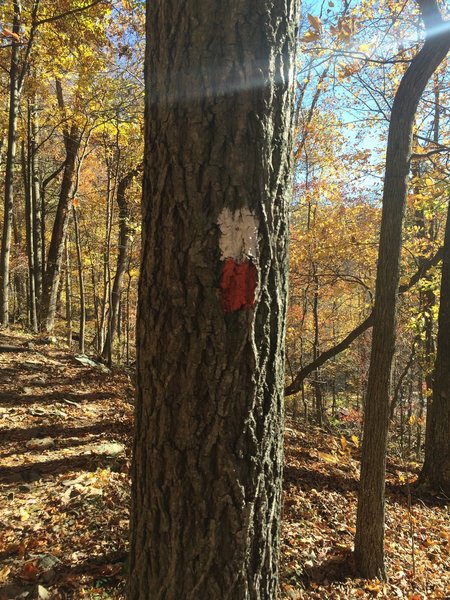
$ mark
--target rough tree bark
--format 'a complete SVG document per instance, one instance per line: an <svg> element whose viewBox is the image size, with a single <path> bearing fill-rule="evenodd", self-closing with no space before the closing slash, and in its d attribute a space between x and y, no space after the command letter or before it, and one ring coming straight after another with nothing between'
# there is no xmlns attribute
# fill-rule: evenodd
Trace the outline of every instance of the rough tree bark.
<svg viewBox="0 0 450 600"><path fill-rule="evenodd" d="M428 485L437 491L442 491L450 497L450 204L449 206L445 234L438 320L437 349L431 402L428 403L425 445L425 458L419 481Z"/></svg>
<svg viewBox="0 0 450 600"><path fill-rule="evenodd" d="M407 194L412 142L413 124L419 100L430 78L450 50L450 31L444 24L435 0L418 0L427 32L425 43L408 68L401 81L394 99L388 135L383 200L375 299L371 358L368 382L362 449L361 474L355 541L355 557L358 569L364 577L385 577L384 550L385 468L389 414L389 385L395 341L395 326L403 220Z"/></svg>
<svg viewBox="0 0 450 600"><path fill-rule="evenodd" d="M147 4L146 137L143 201L143 253L139 295L136 421L133 469L129 598L134 600L267 599L276 597L282 466L282 430L288 222L288 212L291 187L291 129L295 33L297 13L295 0L205 0L158 0Z"/></svg>

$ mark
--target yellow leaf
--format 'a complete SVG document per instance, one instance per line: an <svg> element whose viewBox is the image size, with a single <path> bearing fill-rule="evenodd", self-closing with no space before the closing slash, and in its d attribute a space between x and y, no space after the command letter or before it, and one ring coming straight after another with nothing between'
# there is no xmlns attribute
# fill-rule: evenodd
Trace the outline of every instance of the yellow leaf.
<svg viewBox="0 0 450 600"><path fill-rule="evenodd" d="M351 439L356 448L360 447L359 446L359 438L358 440L357 436L353 435L352 434Z"/></svg>
<svg viewBox="0 0 450 600"><path fill-rule="evenodd" d="M307 17L310 24L313 28L315 30L319 33L322 31L322 25L320 19L308 13Z"/></svg>
<svg viewBox="0 0 450 600"><path fill-rule="evenodd" d="M302 38L300 38L300 41L305 42L318 41L316 40L320 39L320 34L317 32L312 30L308 30Z"/></svg>
<svg viewBox="0 0 450 600"><path fill-rule="evenodd" d="M12 567L6 566L1 569L0 570L0 584L4 584L7 581L9 573L10 573Z"/></svg>
<svg viewBox="0 0 450 600"><path fill-rule="evenodd" d="M361 52L366 52L371 49L369 44L363 44L357 49Z"/></svg>
<svg viewBox="0 0 450 600"><path fill-rule="evenodd" d="M342 435L340 439L340 442L343 450L347 450L346 449L348 445L346 438Z"/></svg>
<svg viewBox="0 0 450 600"><path fill-rule="evenodd" d="M403 286L408 284L409 282L409 278L406 276L402 276L400 280L400 286Z"/></svg>
<svg viewBox="0 0 450 600"><path fill-rule="evenodd" d="M318 451L317 453L320 458L321 458L327 462L334 463L338 462L338 458L330 454Z"/></svg>
<svg viewBox="0 0 450 600"><path fill-rule="evenodd" d="M21 509L20 512L20 520L22 521L26 521L30 518L30 514L24 509Z"/></svg>

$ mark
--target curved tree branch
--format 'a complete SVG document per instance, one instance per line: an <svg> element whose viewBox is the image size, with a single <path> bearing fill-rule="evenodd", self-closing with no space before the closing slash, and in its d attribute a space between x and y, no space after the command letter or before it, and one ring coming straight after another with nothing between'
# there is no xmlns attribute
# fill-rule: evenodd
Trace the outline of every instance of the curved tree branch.
<svg viewBox="0 0 450 600"><path fill-rule="evenodd" d="M299 371L290 385L285 388L285 396L290 396L300 391L303 381L313 372L330 359L347 349L356 338L373 326L373 309L368 317L359 325L354 329L339 343L320 354L317 359L306 365ZM406 292L418 282L432 267L437 265L442 260L443 252L442 246L433 257L423 263L410 279L408 283L399 287L399 294Z"/></svg>
<svg viewBox="0 0 450 600"><path fill-rule="evenodd" d="M383 198L375 295L371 355L367 386L361 458L360 485L358 499L354 554L356 567L363 577L385 579L384 533L385 525L385 475L389 413L389 393L392 363L395 347L397 306L404 213L406 205L412 148L413 127L419 101L431 77L450 51L450 28L448 23L444 23L436 0L418 0L426 31L425 42L402 77L393 102L387 144Z"/></svg>

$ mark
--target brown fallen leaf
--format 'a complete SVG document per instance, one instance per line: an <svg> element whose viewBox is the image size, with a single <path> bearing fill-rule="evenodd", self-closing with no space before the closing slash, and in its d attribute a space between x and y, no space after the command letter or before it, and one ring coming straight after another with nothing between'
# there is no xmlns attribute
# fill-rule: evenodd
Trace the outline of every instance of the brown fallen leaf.
<svg viewBox="0 0 450 600"><path fill-rule="evenodd" d="M39 571L36 560L25 563L25 564L19 574L20 579L27 581L33 582L38 580L39 575Z"/></svg>

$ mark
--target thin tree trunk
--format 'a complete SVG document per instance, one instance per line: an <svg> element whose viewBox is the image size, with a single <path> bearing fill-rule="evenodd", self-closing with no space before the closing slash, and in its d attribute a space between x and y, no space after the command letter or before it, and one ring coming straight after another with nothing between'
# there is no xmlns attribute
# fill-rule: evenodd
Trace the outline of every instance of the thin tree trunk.
<svg viewBox="0 0 450 600"><path fill-rule="evenodd" d="M402 394L402 390L403 382L409 371L412 365L415 358L416 348L416 339L413 344L409 358L404 368L400 374L397 381L392 398L390 405L390 415L389 419L391 422L394 418L394 414L397 406L398 401Z"/></svg>
<svg viewBox="0 0 450 600"><path fill-rule="evenodd" d="M77 124L73 123L69 129L64 129L63 135L66 152L66 157L61 185L59 198L46 265L45 277L43 282L42 305L42 315L41 328L48 332L53 331L56 313L62 257L73 200L73 188L77 171L76 166L78 152L81 144L82 134ZM64 111L65 107L62 87L60 81L56 79L56 93L60 109Z"/></svg>
<svg viewBox="0 0 450 600"><path fill-rule="evenodd" d="M5 182L4 205L2 240L0 256L0 321L5 328L9 325L9 295L10 263L12 228L14 191L13 182L16 151L16 141L17 121L19 106L19 48L18 37L20 33L21 5L18 0L14 0L13 5L14 11L11 42L11 56L9 76L9 112L7 153L5 169Z"/></svg>
<svg viewBox="0 0 450 600"><path fill-rule="evenodd" d="M407 194L412 141L412 131L418 103L430 78L450 50L450 34L447 28L436 34L433 28L444 25L435 0L418 0L427 31L433 30L403 76L394 99L389 129L387 150L375 299L371 360L368 381L362 450L360 489L358 503L355 543L355 557L357 566L364 578L385 577L384 550L385 471L389 412L389 392L391 368L395 342L395 327L403 219Z"/></svg>
<svg viewBox="0 0 450 600"><path fill-rule="evenodd" d="M131 300L130 302L132 277L131 270L131 260L129 255L127 270L127 275L126 302L126 353L125 351L126 359L126 364L129 365L130 363L130 332L131 312L130 308Z"/></svg>
<svg viewBox="0 0 450 600"><path fill-rule="evenodd" d="M34 224L32 207L30 169L29 156L25 150L25 143L22 141L21 153L22 171L24 188L25 204L26 245L28 264L28 303L29 325L34 332L38 332L38 327L36 307L35 276L35 263L33 239L34 237Z"/></svg>
<svg viewBox="0 0 450 600"><path fill-rule="evenodd" d="M95 320L95 345L96 353L100 355L101 349L102 349L100 345L101 335L100 316L98 283L94 259L89 244L87 244L88 253L89 255L91 276L92 288L94 310Z"/></svg>
<svg viewBox="0 0 450 600"><path fill-rule="evenodd" d="M320 349L319 346L319 315L318 311L319 307L319 280L317 275L315 262L312 265L314 289L313 296L313 307L312 311L314 328L313 353L313 361L318 359ZM322 426L324 421L323 396L320 378L320 372L317 368L314 373L314 403L315 407L314 412L314 418L317 425Z"/></svg>
<svg viewBox="0 0 450 600"><path fill-rule="evenodd" d="M38 126L36 96L29 106L30 131L31 135L30 144L30 160L31 182L31 190L32 210L34 227L33 228L33 242L35 287L37 307L38 314L40 314L40 306L42 295L43 249L43 243L41 238L42 232L42 204L40 196L40 179L38 161Z"/></svg>
<svg viewBox="0 0 450 600"><path fill-rule="evenodd" d="M77 264L79 285L80 301L80 317L79 340L79 349L81 354L85 354L85 329L86 319L85 296L85 289L83 269L82 254L79 223L77 209L73 206L72 206L75 235L75 240L77 255Z"/></svg>
<svg viewBox="0 0 450 600"><path fill-rule="evenodd" d="M109 320L106 337L101 355L103 359L108 360L109 367L111 366L112 356L112 348L118 324L118 311L126 268L129 254L130 240L133 230L130 223L130 212L126 196L126 191L139 172L139 168L130 171L120 180L117 189L117 202L119 209L119 236L118 245L119 251L117 261L117 265L111 295L111 303L109 313Z"/></svg>
<svg viewBox="0 0 450 600"><path fill-rule="evenodd" d="M49 333L53 330L56 314L59 283L63 249L72 205L72 190L76 169L76 161L81 139L80 133L77 125L72 125L70 132L65 138L66 142L66 160L57 209L47 259L45 276L43 284L42 307L42 320L41 327Z"/></svg>
<svg viewBox="0 0 450 600"><path fill-rule="evenodd" d="M427 401L423 392L423 386L418 390L419 404L419 412L417 421L416 436L416 458L419 459L421 454L422 438L422 423L426 401Z"/></svg>
<svg viewBox="0 0 450 600"><path fill-rule="evenodd" d="M67 334L67 343L69 348L71 348L72 342L72 333L73 329L72 324L72 286L71 281L70 262L69 243L69 239L66 235L65 244L65 262L66 266L65 271L65 281L66 303L66 312Z"/></svg>
<svg viewBox="0 0 450 600"><path fill-rule="evenodd" d="M66 160L59 167L44 180L42 181L39 192L40 196L41 216L41 251L40 253L42 257L42 283L45 279L46 263L46 249L45 245L46 231L46 217L47 213L46 208L46 189L50 182L54 180L64 169Z"/></svg>
<svg viewBox="0 0 450 600"><path fill-rule="evenodd" d="M113 182L117 177L117 168L113 177L112 165L107 157L107 185L106 202L105 225L105 237L103 259L103 293L101 319L100 326L101 336L99 345L103 352L105 345L105 339L109 332L111 321L108 317L108 311L111 312L111 271L110 267L111 241L113 214L113 195L115 186ZM105 330L105 322L106 324L106 333Z"/></svg>
<svg viewBox="0 0 450 600"><path fill-rule="evenodd" d="M427 419L425 437L425 458L419 481L427 484L438 491L442 491L450 497L450 203L449 205L445 234L444 251L440 292L440 302L438 318L438 327L436 360L434 372L433 393L432 398L427 407Z"/></svg>

